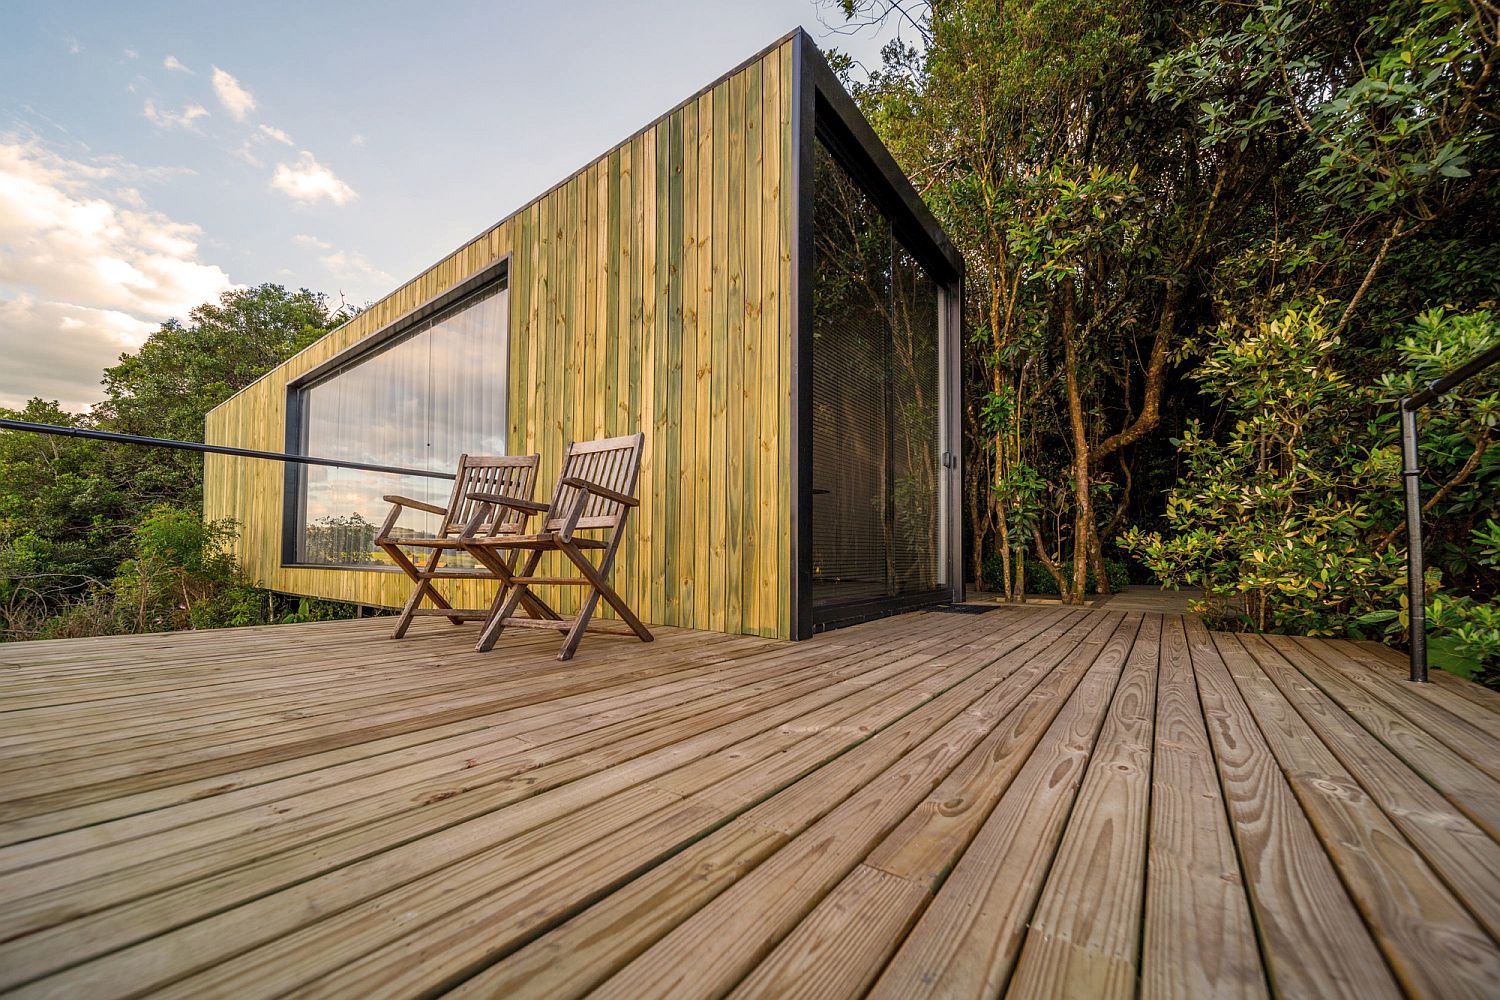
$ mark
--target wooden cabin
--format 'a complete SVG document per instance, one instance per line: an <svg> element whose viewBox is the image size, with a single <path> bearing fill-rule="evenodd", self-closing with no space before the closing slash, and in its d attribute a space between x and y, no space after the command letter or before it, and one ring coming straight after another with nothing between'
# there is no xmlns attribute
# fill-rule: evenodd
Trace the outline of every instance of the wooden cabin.
<svg viewBox="0 0 1500 1000"><path fill-rule="evenodd" d="M645 431L639 510L616 565L615 583L648 623L785 638L962 597L958 356L962 260L806 34L800 28L749 59L216 408L205 423L209 443L416 469L451 471L460 454L541 454L540 492L549 490L567 441ZM410 586L371 543L392 492L445 503L451 485L443 480L209 454L206 459L205 514L239 523L238 558L258 584L278 591L374 605L399 606ZM544 595L564 612L579 596L571 589ZM457 594L468 607L488 600L477 592ZM402 530L433 530L414 518Z"/></svg>

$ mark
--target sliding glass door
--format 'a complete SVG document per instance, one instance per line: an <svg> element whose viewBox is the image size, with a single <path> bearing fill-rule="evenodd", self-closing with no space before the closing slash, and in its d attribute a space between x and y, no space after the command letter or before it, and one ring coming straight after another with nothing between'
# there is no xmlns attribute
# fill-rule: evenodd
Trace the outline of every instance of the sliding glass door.
<svg viewBox="0 0 1500 1000"><path fill-rule="evenodd" d="M814 312L812 362L812 599L815 620L834 620L840 608L937 594L947 585L943 554L940 398L940 287L903 244L887 217L821 142L814 142Z"/></svg>

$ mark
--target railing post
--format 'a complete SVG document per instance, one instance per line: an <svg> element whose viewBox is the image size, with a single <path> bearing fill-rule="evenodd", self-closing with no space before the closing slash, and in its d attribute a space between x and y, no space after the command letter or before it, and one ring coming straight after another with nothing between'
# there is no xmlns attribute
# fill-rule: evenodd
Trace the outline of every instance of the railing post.
<svg viewBox="0 0 1500 1000"><path fill-rule="evenodd" d="M1420 472L1416 412L1411 399L1402 399L1400 411L1403 469L1404 499L1408 533L1408 606L1410 661L1410 681L1418 683L1428 682L1428 673L1426 649L1425 590Z"/></svg>

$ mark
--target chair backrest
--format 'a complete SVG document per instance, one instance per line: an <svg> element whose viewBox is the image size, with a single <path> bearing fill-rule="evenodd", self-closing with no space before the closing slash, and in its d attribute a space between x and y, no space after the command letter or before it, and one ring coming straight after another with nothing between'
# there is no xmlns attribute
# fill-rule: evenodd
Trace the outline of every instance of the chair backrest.
<svg viewBox="0 0 1500 1000"><path fill-rule="evenodd" d="M565 526L578 490L563 483L566 478L578 478L628 496L633 496L640 468L644 433L586 442L571 442L565 451L561 473L546 516L544 530L556 530ZM579 529L618 528L627 507L601 496L592 495L575 526Z"/></svg>
<svg viewBox="0 0 1500 1000"><path fill-rule="evenodd" d="M461 534L480 504L467 496L473 491L527 500L533 499L540 456L534 454L525 456L460 456L453 492L438 537ZM519 529L522 519L518 513L508 508L494 508L501 521L500 525L485 524L482 529L487 533L513 532Z"/></svg>

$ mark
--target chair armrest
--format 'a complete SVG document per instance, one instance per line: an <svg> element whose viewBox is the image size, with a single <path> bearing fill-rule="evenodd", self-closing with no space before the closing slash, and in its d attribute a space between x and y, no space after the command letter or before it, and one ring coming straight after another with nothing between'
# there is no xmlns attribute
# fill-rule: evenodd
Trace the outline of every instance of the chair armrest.
<svg viewBox="0 0 1500 1000"><path fill-rule="evenodd" d="M447 514L447 509L428 503L397 495L385 495L382 499L387 502L399 506L413 508L441 516Z"/></svg>
<svg viewBox="0 0 1500 1000"><path fill-rule="evenodd" d="M640 504L638 499L577 477L565 477L559 481L564 485L599 496L629 507L634 507Z"/></svg>
<svg viewBox="0 0 1500 1000"><path fill-rule="evenodd" d="M483 539L493 539L505 533L513 534L523 530L528 519L536 513L547 509L545 505L518 498L480 492L467 493L469 499L484 505L476 508L460 536L460 542L466 545L470 543L483 544ZM506 527L498 513L491 522L488 533L481 535L480 530L483 526L488 513L496 506L510 509L518 516L512 526Z"/></svg>
<svg viewBox="0 0 1500 1000"><path fill-rule="evenodd" d="M547 505L528 500L495 494L478 492L467 493L468 498L475 501L503 506L522 512L543 512L548 509Z"/></svg>

